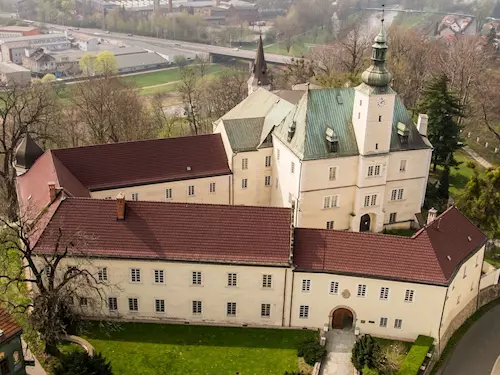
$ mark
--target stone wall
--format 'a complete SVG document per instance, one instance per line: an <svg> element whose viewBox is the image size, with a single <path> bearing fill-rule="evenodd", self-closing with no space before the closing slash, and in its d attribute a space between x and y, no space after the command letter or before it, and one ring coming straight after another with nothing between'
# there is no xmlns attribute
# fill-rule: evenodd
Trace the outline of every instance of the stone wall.
<svg viewBox="0 0 500 375"><path fill-rule="evenodd" d="M477 308L477 297L473 298L451 322L439 341L437 351L440 356L446 345L448 341L455 332L470 316L476 312Z"/></svg>
<svg viewBox="0 0 500 375"><path fill-rule="evenodd" d="M492 285L482 290L481 291L479 295L479 303L478 307L480 308L495 299L500 298L500 284L495 284L497 285Z"/></svg>

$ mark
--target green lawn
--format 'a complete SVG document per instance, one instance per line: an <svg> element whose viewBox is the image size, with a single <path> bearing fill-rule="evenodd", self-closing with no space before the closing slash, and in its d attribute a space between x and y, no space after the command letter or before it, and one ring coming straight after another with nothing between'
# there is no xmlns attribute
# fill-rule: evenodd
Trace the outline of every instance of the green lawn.
<svg viewBox="0 0 500 375"><path fill-rule="evenodd" d="M500 248L496 247L494 247L494 248L485 252L485 261L494 266L497 268L500 268Z"/></svg>
<svg viewBox="0 0 500 375"><path fill-rule="evenodd" d="M233 375L238 371L241 375L260 374L282 374L286 371L298 371L297 345L307 338L316 336L317 332L305 330L291 330L183 325L132 323L120 324L120 329L110 333L102 332L96 323L84 337L112 363L114 373L124 375L191 375Z"/></svg>

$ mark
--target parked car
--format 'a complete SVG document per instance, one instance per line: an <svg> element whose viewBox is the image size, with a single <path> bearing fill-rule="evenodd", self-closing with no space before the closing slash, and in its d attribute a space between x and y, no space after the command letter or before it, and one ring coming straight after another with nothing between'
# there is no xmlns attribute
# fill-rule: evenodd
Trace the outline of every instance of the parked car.
<svg viewBox="0 0 500 375"><path fill-rule="evenodd" d="M234 48L231 50L235 51L239 51L239 48Z"/></svg>
<svg viewBox="0 0 500 375"><path fill-rule="evenodd" d="M127 36L132 37L134 35L130 33L128 34L127 35Z"/></svg>

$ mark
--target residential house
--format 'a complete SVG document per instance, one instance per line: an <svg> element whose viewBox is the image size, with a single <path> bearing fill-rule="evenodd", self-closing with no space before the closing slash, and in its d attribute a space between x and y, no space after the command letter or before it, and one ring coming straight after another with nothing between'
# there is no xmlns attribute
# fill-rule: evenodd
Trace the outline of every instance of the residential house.
<svg viewBox="0 0 500 375"><path fill-rule="evenodd" d="M0 308L0 374L5 375L26 375L23 351L21 341L22 328L16 323L12 316L9 315L6 310Z"/></svg>

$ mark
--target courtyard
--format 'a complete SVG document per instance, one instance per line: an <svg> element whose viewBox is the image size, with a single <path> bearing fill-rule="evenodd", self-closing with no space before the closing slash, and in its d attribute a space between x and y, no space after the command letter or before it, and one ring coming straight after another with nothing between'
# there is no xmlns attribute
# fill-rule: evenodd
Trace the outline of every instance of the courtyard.
<svg viewBox="0 0 500 375"><path fill-rule="evenodd" d="M111 362L114 373L125 375L181 375L199 375L203 374L232 375L238 372L242 375L282 374L286 371L299 371L299 362L297 356L297 346L304 340L316 336L318 332L307 330L296 330L226 327L201 326L195 325L175 325L148 323L124 323L111 330L102 330L98 324L93 324L85 335L81 335L86 339Z"/></svg>

